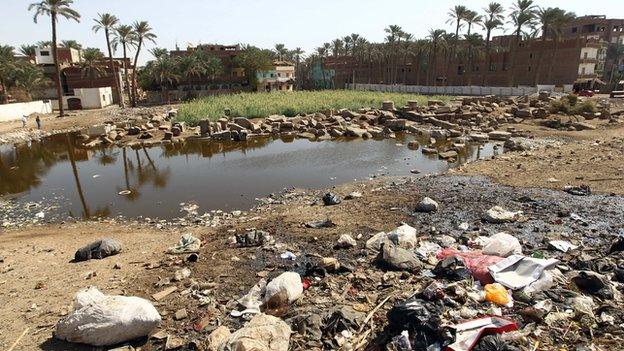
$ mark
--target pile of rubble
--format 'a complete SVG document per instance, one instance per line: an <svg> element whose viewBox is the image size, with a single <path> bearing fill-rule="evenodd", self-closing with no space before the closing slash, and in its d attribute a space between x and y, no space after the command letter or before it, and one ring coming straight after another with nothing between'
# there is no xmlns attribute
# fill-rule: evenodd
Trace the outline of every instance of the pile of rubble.
<svg viewBox="0 0 624 351"><path fill-rule="evenodd" d="M257 280L238 293L241 277L234 275L228 286L220 285L198 273L204 256L201 240L187 233L169 250L151 298L161 316L147 306L133 316L141 335L150 334L150 349L240 350L363 349L476 351L558 349L597 350L620 343L623 320L621 291L624 287L624 239L615 235L624 233L621 219L624 203L618 198L581 192L507 188L476 178L440 176L399 184L393 183L371 191L410 192L418 188L420 193L410 209L410 224L403 224L387 232L356 231L321 239L316 234L337 227L330 219L306 224L309 238L295 243L278 231L273 232L253 227L228 230L230 237L222 242L226 249L240 252L232 261L250 256L240 269L251 270ZM354 192L347 195L333 192L317 196L312 205L337 209L355 202L367 203L367 193ZM311 193L292 206L311 206ZM57 325L62 332L77 311ZM98 295L98 300L117 299ZM56 336L71 341L66 333ZM84 334L90 328L77 328ZM136 335L127 330L122 335ZM145 300L133 302L142 306ZM114 331L115 322L108 325Z"/></svg>

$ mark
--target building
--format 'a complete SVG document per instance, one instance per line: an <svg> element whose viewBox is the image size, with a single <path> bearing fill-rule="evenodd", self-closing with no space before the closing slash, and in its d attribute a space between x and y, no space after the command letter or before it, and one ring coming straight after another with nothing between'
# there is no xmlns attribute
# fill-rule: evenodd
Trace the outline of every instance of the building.
<svg viewBox="0 0 624 351"><path fill-rule="evenodd" d="M274 61L272 69L256 72L257 86L257 91L263 91L267 92L276 91L293 91L296 77L295 76L295 68L294 64L286 61Z"/></svg>
<svg viewBox="0 0 624 351"><path fill-rule="evenodd" d="M81 55L81 51L76 49L70 48L57 48L57 53L59 61L59 65L63 66L67 65L76 64L80 62L82 57ZM37 47L35 50L35 64L40 65L54 65L54 60L51 47Z"/></svg>
<svg viewBox="0 0 624 351"><path fill-rule="evenodd" d="M72 95L67 95L63 96L63 105L65 109L71 110L94 109L100 109L111 105L114 103L112 87L102 87L100 88L77 88L73 90ZM54 109L58 109L58 100L52 100L52 105Z"/></svg>
<svg viewBox="0 0 624 351"><path fill-rule="evenodd" d="M514 35L492 37L490 47L497 47L488 56L482 52L471 59L465 55L452 59L452 48L443 49L437 54L434 63L427 52L419 56L401 57L393 64L392 60L365 61L361 58L345 57L331 57L323 60L323 70L317 69L312 72L314 80L318 81L318 72L334 72L333 85L339 88L348 83L426 85L465 86L475 85L490 86L534 86L538 85L573 86L577 88L596 88L612 82L618 71L624 71L624 58L611 57L612 47L624 43L624 19L608 19L604 16L586 16L578 18L565 28L561 39L543 38L523 40L517 45ZM466 46L465 42L460 42L459 46Z"/></svg>

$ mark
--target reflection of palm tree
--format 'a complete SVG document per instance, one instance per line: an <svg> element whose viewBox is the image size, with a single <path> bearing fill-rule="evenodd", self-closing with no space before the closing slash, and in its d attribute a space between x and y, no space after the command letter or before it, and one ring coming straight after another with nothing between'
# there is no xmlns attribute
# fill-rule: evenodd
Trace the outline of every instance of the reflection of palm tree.
<svg viewBox="0 0 624 351"><path fill-rule="evenodd" d="M90 216L89 210L86 203L85 199L80 182L78 173L76 165L73 146L70 141L69 136L70 135L66 135L66 143L69 156L73 171L77 189L83 208L83 218L89 218Z"/></svg>
<svg viewBox="0 0 624 351"><path fill-rule="evenodd" d="M112 164L116 162L116 155L117 157L118 153L106 154L107 149L103 149L101 150L101 154L99 157L99 163L102 165L107 165Z"/></svg>
<svg viewBox="0 0 624 351"><path fill-rule="evenodd" d="M129 177L129 171L130 165L127 156L126 148L124 146L122 149L122 154L124 166L125 188L124 190L126 190L130 191L130 193L126 195L126 198L132 201L133 201L139 198L140 194L137 189L135 189L130 186Z"/></svg>

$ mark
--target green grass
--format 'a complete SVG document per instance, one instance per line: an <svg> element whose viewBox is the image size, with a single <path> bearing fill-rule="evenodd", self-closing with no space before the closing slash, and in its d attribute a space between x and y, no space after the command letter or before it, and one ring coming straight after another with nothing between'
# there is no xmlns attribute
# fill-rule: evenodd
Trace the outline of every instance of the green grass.
<svg viewBox="0 0 624 351"><path fill-rule="evenodd" d="M406 105L408 100L416 100L421 104L426 104L426 100L433 99L447 101L451 98L444 96L426 96L403 93L389 93L343 90L329 90L325 91L307 91L260 93L244 93L229 95L222 95L207 97L191 101L180 106L177 121L183 121L192 126L197 125L198 121L204 119L216 120L223 116L226 109L230 109L230 116L235 117L241 116L250 118L265 117L272 115L284 115L290 117L300 114L308 114L330 109L338 109L345 108L354 110L367 107L380 108L382 101L391 100L398 107Z"/></svg>

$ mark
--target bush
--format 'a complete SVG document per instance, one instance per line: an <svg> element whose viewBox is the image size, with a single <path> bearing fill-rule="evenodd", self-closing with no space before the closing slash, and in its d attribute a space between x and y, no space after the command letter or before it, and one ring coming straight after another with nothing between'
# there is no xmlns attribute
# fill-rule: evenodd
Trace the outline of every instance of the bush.
<svg viewBox="0 0 624 351"><path fill-rule="evenodd" d="M572 109L573 114L594 113L596 113L598 109L597 108L595 101L591 100L586 100L574 106Z"/></svg>
<svg viewBox="0 0 624 351"><path fill-rule="evenodd" d="M568 101L570 106L575 106L577 104L578 100L578 96L573 94L570 94L565 97Z"/></svg>
<svg viewBox="0 0 624 351"><path fill-rule="evenodd" d="M550 107L549 109L551 113L556 114L558 113L569 114L571 110L570 101L566 98L562 98L558 100L554 100L550 102Z"/></svg>

